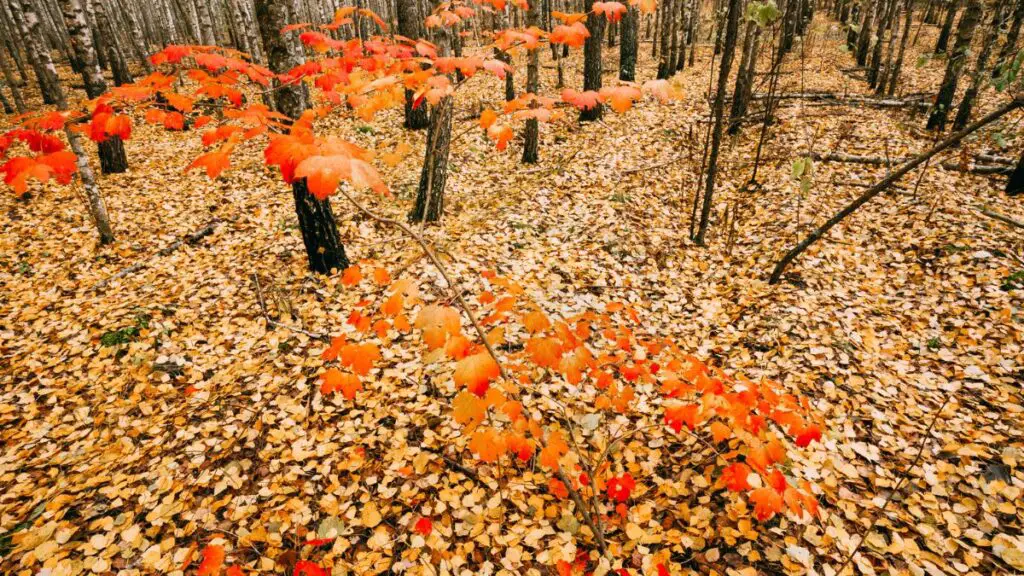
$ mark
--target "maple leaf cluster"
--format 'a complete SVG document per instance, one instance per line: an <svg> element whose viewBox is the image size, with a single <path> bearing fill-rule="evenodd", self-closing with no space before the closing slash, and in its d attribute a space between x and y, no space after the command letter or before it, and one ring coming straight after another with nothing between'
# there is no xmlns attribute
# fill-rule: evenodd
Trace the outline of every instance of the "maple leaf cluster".
<svg viewBox="0 0 1024 576"><path fill-rule="evenodd" d="M482 70L503 79L512 66L492 56L495 48L506 52L521 48L535 51L542 41L579 47L589 35L583 21L590 15L616 21L629 9L624 3L597 2L590 13L553 13L561 23L549 33L535 27L494 31L493 43L481 47L479 55L441 56L432 42L390 34L386 23L370 9L341 7L329 24L296 23L285 27L281 34L298 33L298 38L316 57L280 75L251 62L249 56L232 49L208 46L169 45L149 58L157 70L133 83L115 87L99 97L82 103L75 112L29 114L14 118L15 128L0 136L0 169L6 182L19 196L27 191L29 180L69 182L78 164L56 133L65 129L86 133L96 143L114 137L128 141L138 118L172 132L210 127L200 133L205 151L189 163L185 170L203 170L209 178L217 178L231 167L231 158L239 143L262 136L269 137L263 157L268 165L277 166L286 182L305 177L314 196L328 198L342 182L387 194L387 189L374 166L375 153L333 136L319 137L314 132L314 121L328 114L351 115L368 122L382 109L402 105L406 89L414 92L414 106L433 105L454 94L458 86L451 77L456 73L467 80ZM527 93L506 104L502 111L485 111L479 124L501 152L515 135L511 121L553 122L564 118L555 99ZM559 101L586 110L604 102L617 112L626 112L645 92L663 102L678 94L667 81L659 80L638 85L631 83L586 92L564 91ZM313 108L295 122L259 103L248 103L246 90L273 90L275 81L279 87L308 82L317 88L324 106ZM505 10L505 0L478 0L472 5L456 0L439 4L427 19L428 26L453 26L480 10ZM381 34L367 39L336 40L328 34L355 18L365 18L376 24ZM384 163L394 166L408 151L380 155ZM30 153L7 157L11 145L24 142ZM654 9L652 0L632 2L646 12ZM526 1L516 1L518 8L527 9Z"/></svg>
<svg viewBox="0 0 1024 576"><path fill-rule="evenodd" d="M819 513L810 483L786 476L790 439L799 449L823 438L821 428L812 420L807 400L781 390L773 381L753 382L741 376L732 377L683 352L667 338L640 338L635 331L643 325L637 308L617 301L607 304L603 312L590 311L554 320L528 298L520 283L488 271L481 275L482 290L476 298L486 342L475 342L463 333L463 317L454 307L424 302L410 279L395 281L376 301L364 300L349 320L353 333L387 342L392 334L418 330L423 341L425 362L452 362L452 417L467 440L465 446L482 463L494 463L507 458L523 467L532 461L551 474L546 491L562 500L575 491L606 495L610 507L625 519L629 500L642 487L630 472L616 472L613 464L602 460L591 470L582 454L570 449L570 432L557 422L547 422L541 413L528 411L521 400L524 395L546 395L552 378L561 380L600 412L628 414L636 398L638 385L661 392L664 424L676 433L690 433L716 452L719 467L713 489L745 495L755 517L763 522L784 511L797 519ZM365 375L381 357L377 344L354 344L339 336L322 355ZM345 384L336 368L329 368L321 377L323 393L339 390L351 401L360 388L336 388ZM342 276L356 289L365 280L355 267ZM415 312L414 324L403 320L405 312ZM389 281L384 272L374 272L383 285ZM507 351L499 361L492 353L498 348Z"/></svg>

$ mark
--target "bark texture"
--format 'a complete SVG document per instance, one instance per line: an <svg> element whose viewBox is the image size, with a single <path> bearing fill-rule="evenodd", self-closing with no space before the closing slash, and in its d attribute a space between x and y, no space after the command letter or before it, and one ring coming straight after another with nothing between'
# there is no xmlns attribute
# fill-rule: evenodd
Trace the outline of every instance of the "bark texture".
<svg viewBox="0 0 1024 576"><path fill-rule="evenodd" d="M350 265L340 239L329 200L320 200L309 193L305 179L299 179L291 184L297 217L305 248L309 267L314 272L329 273L333 270L343 270ZM280 31L290 20L290 0L256 0L256 15L270 69L277 73L282 73L302 63L301 54ZM306 110L308 98L303 85L292 85L278 88L275 92L275 103L279 111L293 119L297 119Z"/></svg>
<svg viewBox="0 0 1024 576"><path fill-rule="evenodd" d="M969 0L958 26L954 45L949 55L946 70L926 126L930 130L944 130L960 76L966 65L967 55L973 35L981 16L981 0Z"/></svg>

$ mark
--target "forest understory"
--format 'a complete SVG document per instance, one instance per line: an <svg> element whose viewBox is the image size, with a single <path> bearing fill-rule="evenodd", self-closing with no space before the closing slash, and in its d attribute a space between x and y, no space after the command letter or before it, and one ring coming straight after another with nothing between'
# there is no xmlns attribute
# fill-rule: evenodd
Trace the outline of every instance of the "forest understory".
<svg viewBox="0 0 1024 576"><path fill-rule="evenodd" d="M996 123L907 177L845 220L790 267L776 286L766 281L778 259L807 233L886 174L887 165L815 160L809 187L793 177L793 161L804 156L852 155L899 160L925 151L937 138L923 129L927 109L870 107L851 99L783 98L765 140L755 187L748 186L762 123L754 120L724 140L707 247L689 240L708 122L712 45L704 37L694 63L671 79L684 95L671 103L638 102L632 111L585 124L569 121L541 125L539 164L520 164L521 137L499 154L476 123L482 109L500 106L501 82L490 76L470 79L456 106L444 217L421 229L471 303L483 289L481 273L492 270L521 284L529 298L554 319L624 301L637 311L636 335L668 335L687 353L750 378L767 377L808 398L827 432L793 461L793 473L814 483L823 516L802 524L781 516L754 529L743 511L707 491L703 467L714 454L699 439L659 427L662 400L653 385L637 385L634 410L609 420L610 429L647 429L622 444L620 462L639 479L627 517L607 520L611 568L652 575L661 563L674 574L834 574L875 523L851 565L860 574L1020 574L1024 526L1024 231L984 212L1024 222L1024 203L1003 193L1005 176L958 171L982 154L1017 159L1022 144L1017 116ZM396 338L354 402L320 393L321 355L363 296L334 276L309 273L291 196L256 144L242 143L231 170L215 181L182 170L202 149L197 137L140 124L126 146L130 170L100 180L118 242L100 247L78 186L33 186L27 199L0 193L0 573L194 573L201 548L213 538L230 548L231 561L255 573L290 572L307 557L342 574L555 574L555 562L578 557L580 523L549 490L547 476L527 466L516 476L468 457L467 438L447 414L451 369L423 361L415 340ZM783 62L777 93L874 97L843 44L847 32L822 11ZM341 238L353 263L371 259L397 277L416 279L427 301L450 301L445 282L414 241L338 202L334 209ZM401 109L381 111L373 121L322 119L317 128L372 149L423 148L425 133L404 130ZM946 62L928 56L939 28L925 24L908 50L897 99L934 94ZM421 157L418 151L381 173L395 197L363 197L373 211L404 221L416 193ZM545 393L587 415L589 401L562 380L550 380ZM654 78L657 62L642 41L637 79ZM547 49L541 51L541 85L552 89L556 70ZM1004 95L985 89L976 109L990 111ZM582 71L583 55L572 53L564 69L571 80ZM434 519L428 536L407 528L420 514ZM537 395L530 404L557 417L558 408ZM327 545L303 545L331 533ZM605 73L619 69L609 53ZM766 93L765 74L753 93Z"/></svg>

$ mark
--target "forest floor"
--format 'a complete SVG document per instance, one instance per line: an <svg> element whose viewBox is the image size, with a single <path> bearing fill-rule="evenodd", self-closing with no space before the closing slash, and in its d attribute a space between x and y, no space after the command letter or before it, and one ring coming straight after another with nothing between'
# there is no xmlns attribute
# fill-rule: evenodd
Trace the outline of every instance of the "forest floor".
<svg viewBox="0 0 1024 576"><path fill-rule="evenodd" d="M530 297L550 313L570 314L614 300L634 303L649 334L671 335L683 349L731 371L771 378L809 397L827 425L823 442L801 451L792 472L818 485L825 514L819 523L774 522L753 528L699 489L702 447L657 426L623 449L641 479L629 514L639 531L611 526L615 565L652 575L655 557L674 573L833 574L874 518L881 518L852 564L863 574L1007 574L1024 569L1024 370L1022 288L1024 233L978 213L982 206L1024 221L1024 205L1002 194L1003 177L968 175L931 165L917 187L917 172L840 225L796 263L779 286L768 286L766 276L783 251L886 172L883 166L815 162L812 188L802 196L790 164L809 151L908 156L929 146L922 112L786 101L767 139L756 192L740 191L750 175L760 124L726 140L709 247L698 248L687 239L706 122L710 50L702 45L696 64L677 76L686 97L666 105L650 102L586 126L568 122L542 128L540 164L520 165L521 140L500 155L478 130L470 130L453 145L443 224L426 230L463 288L475 293L480 271L494 269L524 284ZM119 241L99 248L77 187L38 188L26 202L0 195L0 573L177 573L211 537L226 541L231 561L267 573L308 555L339 573L552 573L555 560L574 558L577 547L539 473L493 490L491 467L473 464L445 407L424 390L451 378L420 362L417 347L399 344L386 349L386 365L354 402L320 396L316 382L324 342L298 331L268 326L258 302L255 276L273 319L313 334L340 334L358 296L335 278L308 274L290 195L253 144L217 182L182 172L201 147L194 134L171 135L140 125L127 147L131 170L100 180ZM841 71L855 65L840 46L838 27L820 21L784 64L781 91L870 93L864 81ZM414 244L337 202L333 205L350 258L372 258L440 295L445 285ZM407 141L417 152L383 174L397 197L370 201L381 212L403 218L417 183L424 134L404 131L397 110L368 123L332 120L323 126L376 149ZM933 93L945 62L914 63L935 39L929 26L908 50L901 93ZM480 101L498 105L499 82L476 79L456 108L457 134L474 121ZM657 420L657 391L639 389L634 426ZM430 539L412 539L406 527L418 513L436 518ZM304 530L340 535L326 550L302 547ZM213 233L161 256L160 249L212 223ZM963 146L972 154L997 150L988 132ZM1017 118L998 127L1018 155ZM651 45L644 43L639 78L652 78ZM883 512L880 507L903 474L909 481ZM141 268L102 287L96 284L141 261ZM476 468L476 482L437 454ZM577 54L565 72L571 86L579 81ZM985 111L1005 95L984 93ZM543 82L552 89L554 69L545 66ZM605 66L617 71L617 48ZM923 442L924 457L910 468Z"/></svg>

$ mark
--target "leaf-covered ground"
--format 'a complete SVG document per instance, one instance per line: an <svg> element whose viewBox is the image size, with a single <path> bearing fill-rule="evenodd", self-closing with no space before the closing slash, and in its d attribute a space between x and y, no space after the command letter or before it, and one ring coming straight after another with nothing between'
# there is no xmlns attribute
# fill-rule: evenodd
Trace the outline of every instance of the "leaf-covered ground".
<svg viewBox="0 0 1024 576"><path fill-rule="evenodd" d="M933 165L872 202L799 259L780 286L767 286L766 275L783 250L885 173L885 167L814 162L813 184L805 196L791 174L792 161L808 152L908 156L925 148L924 116L912 112L787 100L763 150L759 188L747 190L760 124L748 124L738 137L726 140L709 248L687 241L707 114L709 46L702 45L696 66L677 75L686 97L667 106L648 102L625 114L581 127L574 122L542 127L541 164L520 165L517 141L497 155L484 135L472 128L454 143L442 227L427 228L445 261L467 293L476 293L481 270L496 269L522 283L534 301L560 315L630 301L642 313L641 331L670 336L692 354L748 376L768 376L810 397L827 425L824 441L800 452L793 471L818 485L825 514L819 522L758 524L744 508L707 495L705 447L664 427L652 428L627 443L620 458L638 480L627 521L610 525L614 567L654 574L654 564L664 562L673 573L832 574L879 516L852 566L864 574L1007 574L1024 569L1024 234L978 213L979 206L1024 220L1024 206L1001 193L1002 178L962 174ZM338 334L361 294L307 270L290 196L254 146L217 182L182 172L201 145L193 134L171 135L141 126L127 146L131 171L101 179L119 241L100 249L77 187L36 189L27 202L0 195L0 572L34 574L193 572L199 547L221 541L231 562L260 572L284 571L302 557L333 567L334 573L551 574L556 560L573 558L584 540L570 506L546 492L547 475L527 470L515 475L475 463L448 412L451 370L424 363L414 340L385 348L381 368L354 402L320 396L318 334ZM821 20L783 65L782 91L869 93L840 46L842 31ZM444 283L418 249L396 232L355 214L341 201L333 203L346 248L354 259L375 258L395 275L416 277L428 295L444 297ZM338 121L323 125L375 149L408 142L417 152L384 174L397 198L371 200L376 210L403 218L419 175L423 134L402 131L399 111L383 113L374 122ZM908 50L902 93L933 92L944 60L913 65L935 40L928 26ZM482 104L498 105L498 80L475 79L456 109L457 135L474 122ZM660 414L657 391L641 388L629 422L621 416L610 428L656 424ZM991 130L963 147L1008 156L1021 147L1013 137L1017 119L999 126L1012 152L998 152ZM575 419L594 411L556 384L548 391L570 405ZM214 232L179 249L157 254L179 238L213 224ZM257 301L256 276L272 319L296 329L268 327ZM642 45L641 79L653 77L650 44ZM434 518L429 537L411 531L420 515ZM325 548L302 546L310 538L338 534ZM552 90L555 74L544 49L544 85ZM570 60L567 79L579 83L580 61ZM904 473L909 478L883 511L880 509ZM137 270L105 285L99 284L133 264ZM984 93L985 111L1004 95ZM617 50L606 60L606 70L617 70Z"/></svg>

